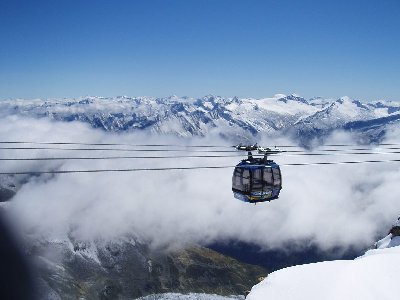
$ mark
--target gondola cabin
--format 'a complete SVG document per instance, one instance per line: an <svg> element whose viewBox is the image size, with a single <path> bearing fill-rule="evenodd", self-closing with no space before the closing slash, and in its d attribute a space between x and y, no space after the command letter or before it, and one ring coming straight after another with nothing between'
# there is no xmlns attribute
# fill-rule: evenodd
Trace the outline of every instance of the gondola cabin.
<svg viewBox="0 0 400 300"><path fill-rule="evenodd" d="M266 158L253 158L250 152L247 160L242 160L234 169L232 180L232 189L235 198L245 202L255 203L269 201L277 199L282 188L282 183L281 172L278 164L271 160L267 160Z"/></svg>

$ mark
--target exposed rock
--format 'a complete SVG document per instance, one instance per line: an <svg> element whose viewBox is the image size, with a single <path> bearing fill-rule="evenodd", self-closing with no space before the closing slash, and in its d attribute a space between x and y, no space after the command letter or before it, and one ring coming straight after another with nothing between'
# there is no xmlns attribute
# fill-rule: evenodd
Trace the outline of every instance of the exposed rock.
<svg viewBox="0 0 400 300"><path fill-rule="evenodd" d="M7 201L12 198L15 194L15 192L13 190L4 188L2 187L0 187L0 202L3 202Z"/></svg>
<svg viewBox="0 0 400 300"><path fill-rule="evenodd" d="M395 223L393 225L390 231L388 232L393 236L400 236L400 216Z"/></svg>
<svg viewBox="0 0 400 300"><path fill-rule="evenodd" d="M0 202L4 202L7 201L13 197L18 189L20 185L20 184L15 177L7 175L0 175Z"/></svg>
<svg viewBox="0 0 400 300"><path fill-rule="evenodd" d="M400 216L392 226L387 236L375 243L373 249L379 249L395 247L400 245Z"/></svg>

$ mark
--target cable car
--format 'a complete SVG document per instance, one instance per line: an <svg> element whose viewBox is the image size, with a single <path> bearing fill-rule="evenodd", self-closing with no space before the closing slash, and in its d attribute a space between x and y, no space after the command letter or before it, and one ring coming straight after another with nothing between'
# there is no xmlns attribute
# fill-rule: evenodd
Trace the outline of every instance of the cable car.
<svg viewBox="0 0 400 300"><path fill-rule="evenodd" d="M254 203L269 201L277 199L282 188L282 179L279 165L272 160L267 160L267 155L280 153L281 151L277 149L272 150L268 148L263 148L256 145L250 146L236 146L236 149L244 151L248 151L248 157L237 164L234 170L232 178L232 190L235 198L245 202ZM258 153L263 154L265 156L257 158L253 156L251 151L253 151L258 149Z"/></svg>

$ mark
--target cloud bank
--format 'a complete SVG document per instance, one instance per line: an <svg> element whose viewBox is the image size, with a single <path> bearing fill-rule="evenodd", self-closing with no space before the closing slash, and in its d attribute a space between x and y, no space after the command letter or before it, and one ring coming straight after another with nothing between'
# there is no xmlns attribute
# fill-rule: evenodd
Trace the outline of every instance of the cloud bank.
<svg viewBox="0 0 400 300"><path fill-rule="evenodd" d="M207 244L211 242L232 239L255 243L264 248L283 247L289 243L297 245L314 244L325 250L337 247L365 246L373 243L376 236L391 223L400 211L399 191L400 164L385 164L377 164L289 167L282 167L283 177L283 189L279 199L270 203L253 205L234 200L231 190L232 169L81 174L49 175L28 178L11 202L7 206L11 219L20 228L51 238L62 237L71 232L79 238L102 238L109 239L128 234L135 234L148 242L154 247L179 247L189 243ZM0 121L0 140L7 140L138 143L156 143L183 144L182 140L170 137L148 137L135 133L115 134L96 130L77 122L65 123L11 116ZM21 162L9 162L2 164L3 171L94 169L156 167L235 165L240 158L225 158L138 160ZM41 150L1 150L0 157L94 156L111 155L110 152L61 151ZM275 159L278 163L351 160L355 158L350 155L328 157L280 156ZM351 136L339 133L331 137L328 143L351 141ZM220 140L197 140L190 141L195 144L221 144ZM265 144L287 144L292 142L282 139L270 141L264 138ZM385 159L389 156L362 156L361 159Z"/></svg>

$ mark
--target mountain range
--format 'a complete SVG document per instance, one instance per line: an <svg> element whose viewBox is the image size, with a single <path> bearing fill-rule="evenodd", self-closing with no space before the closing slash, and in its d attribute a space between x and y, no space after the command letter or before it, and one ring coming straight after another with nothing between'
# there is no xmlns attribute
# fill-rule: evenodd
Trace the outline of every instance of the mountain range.
<svg viewBox="0 0 400 300"><path fill-rule="evenodd" d="M324 99L319 97L307 99L294 94L286 96L279 94L269 98L256 99L250 98L227 98L210 95L200 98L196 98L172 96L163 98L117 96L119 97L90 97L55 99L36 99L32 100L16 99L0 101L0 116L16 115L70 122L77 121L88 123L92 127L114 132L143 130L152 133L173 135L182 137L203 136L214 134L238 141L253 141L261 134L286 134L303 144L307 144L312 139L325 137L334 130L341 130L350 131L357 134L366 142L379 142L391 125L400 123L400 103L391 101L362 102L345 96L338 99Z"/></svg>

